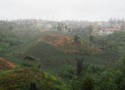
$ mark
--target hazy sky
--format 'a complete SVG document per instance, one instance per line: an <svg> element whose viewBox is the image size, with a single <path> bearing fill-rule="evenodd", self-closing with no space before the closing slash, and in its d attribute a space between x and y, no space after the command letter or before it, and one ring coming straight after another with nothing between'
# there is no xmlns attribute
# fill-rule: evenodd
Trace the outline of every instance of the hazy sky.
<svg viewBox="0 0 125 90"><path fill-rule="evenodd" d="M33 18L40 19L45 19L52 20L52 18L55 20L92 20L90 21L99 20L107 20L112 17L119 18L125 18L125 0L0 0L0 19L29 19Z"/></svg>

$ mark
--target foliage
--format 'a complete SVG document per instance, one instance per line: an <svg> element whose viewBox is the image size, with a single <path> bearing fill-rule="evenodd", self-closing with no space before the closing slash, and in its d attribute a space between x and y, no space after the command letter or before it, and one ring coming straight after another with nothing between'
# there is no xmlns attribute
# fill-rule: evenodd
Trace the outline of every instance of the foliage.
<svg viewBox="0 0 125 90"><path fill-rule="evenodd" d="M74 36L74 40L75 42L79 41L80 37L77 35Z"/></svg>
<svg viewBox="0 0 125 90"><path fill-rule="evenodd" d="M62 67L60 76L67 81L69 81L73 79L73 77L74 79L76 75L75 70L73 67L74 66L68 65L66 65Z"/></svg>
<svg viewBox="0 0 125 90"><path fill-rule="evenodd" d="M20 45L21 44L26 42L34 38L39 36L40 34L38 30L37 31L35 30L39 28L33 27L33 25L28 25L27 23L23 24L20 23L20 24L13 21L14 22L0 21L0 43L1 41L0 46L0 53L4 53L2 52L6 53L10 50Z"/></svg>
<svg viewBox="0 0 125 90"><path fill-rule="evenodd" d="M103 48L108 51L108 52L113 53L120 55L124 55L125 51L124 52L125 46L125 32L119 31L121 32L117 32L110 35L102 39L103 45L104 47Z"/></svg>
<svg viewBox="0 0 125 90"><path fill-rule="evenodd" d="M53 76L47 73L39 71L35 69L29 68L20 68L13 70L4 72L0 74L0 90L33 90L30 88L36 88L36 90L65 90L64 84L58 80Z"/></svg>
<svg viewBox="0 0 125 90"><path fill-rule="evenodd" d="M88 75L84 78L83 89L84 90L94 90L94 79L89 75Z"/></svg>
<svg viewBox="0 0 125 90"><path fill-rule="evenodd" d="M50 70L55 73L62 79L63 79L69 88L69 85L71 90L125 90L125 60L124 56L125 52L125 32L117 32L108 36L104 37L91 36L93 27L92 26L84 27L78 27L74 28L77 29L71 32L76 34L73 38L70 38L67 34L59 32L50 32L42 33L42 34L36 29L39 29L33 25L35 24L29 24L25 23L19 24L15 22L0 22L0 55L4 55L9 57L9 55L17 59L21 62L20 64L21 68L17 68L12 70L6 71L1 72L0 77L0 90L64 90L70 89L65 87L65 84L63 83L55 77L47 73L36 70L38 69L46 70ZM55 42L54 38L58 39L59 36L62 37L62 36L66 37L64 38L59 39L56 43L58 43L62 45L62 47L55 47L48 43ZM69 50L73 51L74 49L75 54L67 53L63 51L65 50ZM63 27L61 24L57 27L58 31L62 31ZM46 36L50 35L54 36L56 33L57 37L52 37L48 40ZM100 54L92 54L91 52L95 52L98 50L94 47L96 46L100 52L98 53ZM77 63L75 63L75 61L76 53L81 56L76 59ZM83 42L82 39L90 41L89 43ZM106 64L108 68L102 66L100 65L105 65ZM4 65L1 61L2 67L6 67ZM83 59L82 55L85 55ZM25 60L23 60L23 57L25 57ZM35 66L36 69L32 68ZM118 59L116 59L120 57L122 58ZM70 42L65 42L65 41L69 41ZM84 64L83 65L83 61L84 59ZM79 49L79 52L75 52L78 51ZM66 39L68 40L63 40ZM76 75L77 72L77 77Z"/></svg>

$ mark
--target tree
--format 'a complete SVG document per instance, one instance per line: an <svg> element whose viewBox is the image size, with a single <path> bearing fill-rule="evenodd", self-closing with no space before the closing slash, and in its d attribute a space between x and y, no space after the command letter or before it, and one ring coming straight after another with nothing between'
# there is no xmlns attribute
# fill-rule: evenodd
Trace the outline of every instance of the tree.
<svg viewBox="0 0 125 90"><path fill-rule="evenodd" d="M77 75L79 76L81 74L82 70L83 62L84 58L76 58L77 66Z"/></svg>
<svg viewBox="0 0 125 90"><path fill-rule="evenodd" d="M76 42L81 38L77 35L74 36L74 41Z"/></svg>
<svg viewBox="0 0 125 90"><path fill-rule="evenodd" d="M108 72L104 72L102 75L100 80L98 84L99 84L99 88L101 88L98 90L117 90L117 86L114 80L114 73L107 71Z"/></svg>

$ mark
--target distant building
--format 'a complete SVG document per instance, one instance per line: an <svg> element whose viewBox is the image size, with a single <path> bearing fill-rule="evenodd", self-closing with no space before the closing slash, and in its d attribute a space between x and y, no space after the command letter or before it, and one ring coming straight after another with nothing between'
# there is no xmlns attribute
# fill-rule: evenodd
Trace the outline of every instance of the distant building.
<svg viewBox="0 0 125 90"><path fill-rule="evenodd" d="M98 35L106 35L113 34L115 32L119 31L119 29L115 28L103 28L101 29L97 32L95 33Z"/></svg>

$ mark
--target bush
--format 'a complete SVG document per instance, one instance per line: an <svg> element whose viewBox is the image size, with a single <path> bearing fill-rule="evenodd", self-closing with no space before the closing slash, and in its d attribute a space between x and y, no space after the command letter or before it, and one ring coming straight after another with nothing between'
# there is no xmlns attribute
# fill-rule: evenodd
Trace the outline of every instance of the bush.
<svg viewBox="0 0 125 90"><path fill-rule="evenodd" d="M83 88L83 90L94 90L94 80L91 76L87 75L84 79Z"/></svg>
<svg viewBox="0 0 125 90"><path fill-rule="evenodd" d="M66 90L64 83L63 83L60 81L55 77L47 73L39 71L38 69L29 68L25 67L26 68L17 68L17 69L5 72L4 71L1 75L0 73L0 90Z"/></svg>

